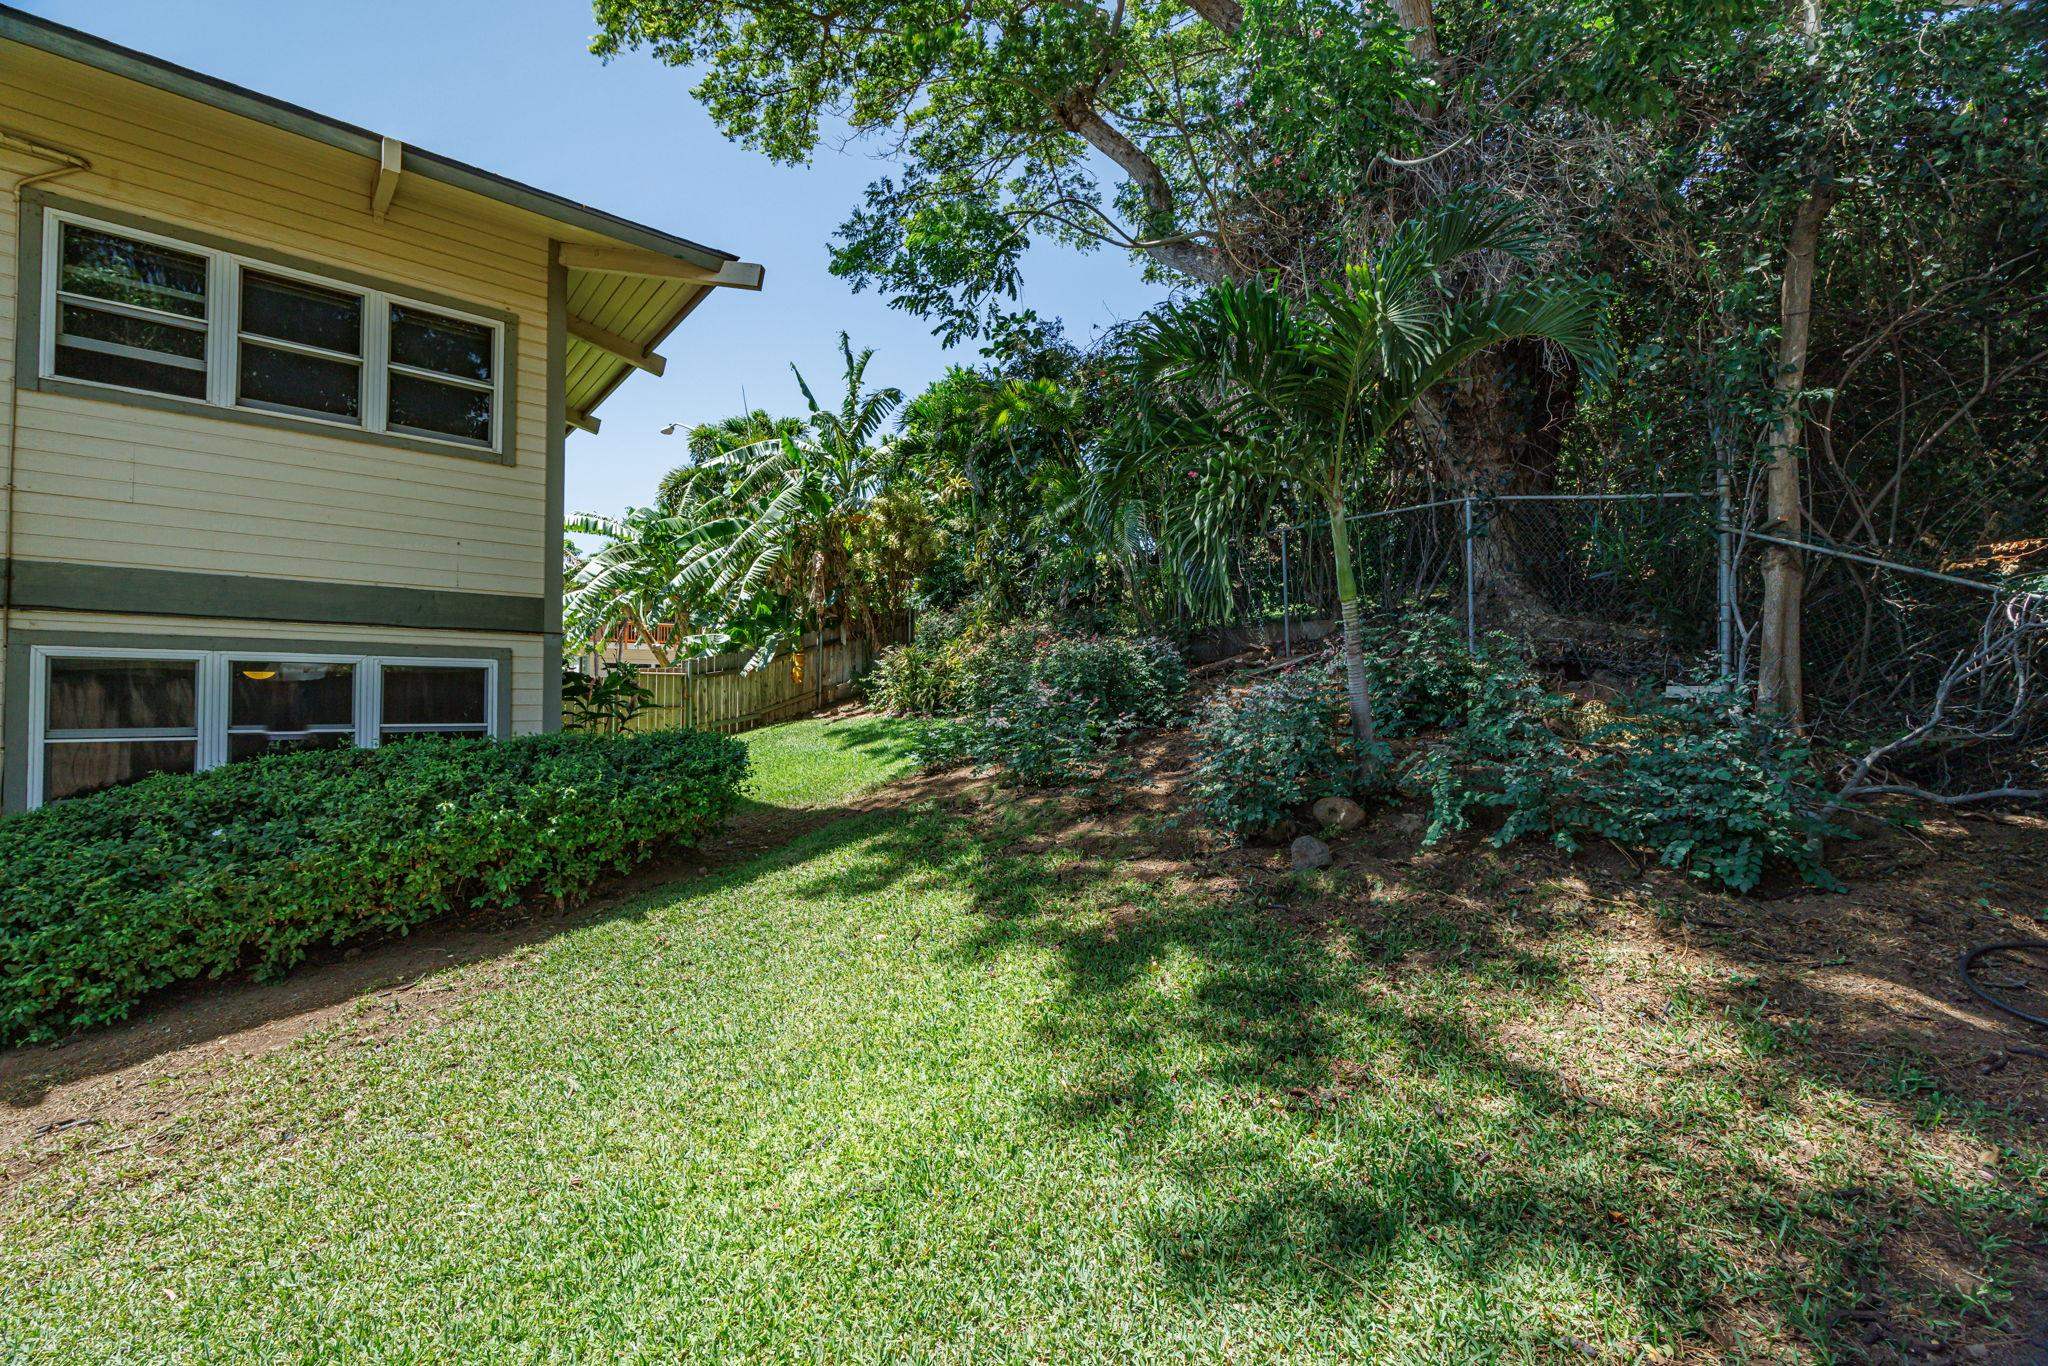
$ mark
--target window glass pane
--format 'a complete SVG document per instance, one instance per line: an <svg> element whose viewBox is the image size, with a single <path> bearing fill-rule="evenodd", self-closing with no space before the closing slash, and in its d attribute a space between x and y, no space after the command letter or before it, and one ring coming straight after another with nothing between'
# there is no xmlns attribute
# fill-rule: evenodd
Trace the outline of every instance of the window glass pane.
<svg viewBox="0 0 2048 1366"><path fill-rule="evenodd" d="M237 759L273 750L341 747L354 742L354 666L346 663L292 663L256 660L236 660L229 663L230 705L230 756Z"/></svg>
<svg viewBox="0 0 2048 1366"><path fill-rule="evenodd" d="M492 347L494 328L402 306L391 306L390 358L393 362L480 381L492 379Z"/></svg>
<svg viewBox="0 0 2048 1366"><path fill-rule="evenodd" d="M207 262L202 256L137 241L69 223L62 225L62 262L60 286L65 291L198 318L205 316Z"/></svg>
<svg viewBox="0 0 2048 1366"><path fill-rule="evenodd" d="M84 349L60 344L56 350L54 371L60 376L197 399L205 397L206 377L204 370Z"/></svg>
<svg viewBox="0 0 2048 1366"><path fill-rule="evenodd" d="M383 702L382 727L441 727L476 730L486 728L489 716L487 690L488 671L480 667L387 665L382 673Z"/></svg>
<svg viewBox="0 0 2048 1366"><path fill-rule="evenodd" d="M241 324L242 331L354 355L361 354L362 300L353 294L246 270L242 275Z"/></svg>
<svg viewBox="0 0 2048 1366"><path fill-rule="evenodd" d="M190 772L196 767L196 742L190 739L104 742L53 742L45 745L43 799L49 801L84 794L128 783L161 771Z"/></svg>
<svg viewBox="0 0 2048 1366"><path fill-rule="evenodd" d="M418 433L452 437L485 445L491 443L491 393L447 385L392 371L389 380L389 427L394 430L409 429Z"/></svg>
<svg viewBox="0 0 2048 1366"><path fill-rule="evenodd" d="M45 722L46 732L136 729L194 729L196 725L196 665L189 661L57 657L49 660L49 686Z"/></svg>
<svg viewBox="0 0 2048 1366"><path fill-rule="evenodd" d="M352 363L270 348L246 339L240 344L239 401L245 404L299 410L353 420L360 418L360 365Z"/></svg>
<svg viewBox="0 0 2048 1366"><path fill-rule="evenodd" d="M60 337L91 339L203 361L206 335L203 329L162 322L66 302L60 309Z"/></svg>

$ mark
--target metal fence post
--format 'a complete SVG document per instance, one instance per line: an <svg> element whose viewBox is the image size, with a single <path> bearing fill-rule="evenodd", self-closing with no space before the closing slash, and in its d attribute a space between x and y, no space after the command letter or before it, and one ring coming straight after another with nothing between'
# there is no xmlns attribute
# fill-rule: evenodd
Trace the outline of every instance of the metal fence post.
<svg viewBox="0 0 2048 1366"><path fill-rule="evenodd" d="M1283 599L1283 658L1291 658L1291 608L1290 565L1288 549L1289 527L1283 525L1280 532L1280 553Z"/></svg>
<svg viewBox="0 0 2048 1366"><path fill-rule="evenodd" d="M1465 584L1465 620L1468 649L1476 650L1476 598L1473 569L1473 494L1468 488L1462 499L1463 552L1462 559Z"/></svg>
<svg viewBox="0 0 2048 1366"><path fill-rule="evenodd" d="M1722 461L1717 473L1716 511L1717 557L1717 649L1720 679L1725 683L1731 678L1733 669L1734 623L1734 549L1729 471Z"/></svg>

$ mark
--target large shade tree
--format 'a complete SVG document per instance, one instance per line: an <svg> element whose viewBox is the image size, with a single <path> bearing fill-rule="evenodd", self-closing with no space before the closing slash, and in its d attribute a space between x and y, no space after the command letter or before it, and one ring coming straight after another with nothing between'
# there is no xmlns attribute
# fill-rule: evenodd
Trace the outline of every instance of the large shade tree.
<svg viewBox="0 0 2048 1366"><path fill-rule="evenodd" d="M1605 366L1596 294L1571 282L1507 283L1451 299L1444 278L1486 256L1530 259L1541 245L1525 219L1510 210L1452 205L1404 224L1371 257L1298 300L1263 282L1222 284L1149 320L1136 342L1137 361L1162 398L1160 455L1177 463L1195 455L1220 468L1219 475L1294 485L1322 504L1331 532L1353 732L1362 758L1376 736L1362 653L1360 610L1348 532L1350 478L1360 464L1384 452L1390 437L1432 390L1475 354L1516 340L1539 339L1557 345L1589 371Z"/></svg>
<svg viewBox="0 0 2048 1366"><path fill-rule="evenodd" d="M799 164L843 130L868 139L894 162L840 227L832 268L931 320L949 341L990 328L1021 289L1027 249L1043 240L1123 251L1152 276L1185 287L1259 278L1299 297L1464 185L1497 184L1547 216L1560 257L1575 244L1559 227L1599 194L1615 157L1637 149L1612 131L1669 115L1674 76L1723 53L1722 40L1763 7L1740 0L1655 0L1618 9L1614 0L1102 0L858 0L822 7L791 0L596 0L600 54L638 48L700 74L695 91L724 133L781 161ZM1435 482L1487 492L1529 492L1552 482L1579 386L1567 356L1532 340L1489 349L1426 405L1412 445ZM1483 567L1508 596L1527 596L1510 554ZM1498 284L1482 270L1444 282L1454 293Z"/></svg>
<svg viewBox="0 0 2048 1366"><path fill-rule="evenodd" d="M1475 184L1512 196L1547 226L1553 262L1621 285L1624 383L1585 422L1581 378L1555 346L1513 341L1478 354L1393 437L1408 467L1451 489L1523 494L1573 482L1602 488L1695 487L1717 467L1730 473L1750 525L1942 564L2037 532L2041 315L2048 304L2048 54L2039 0L1941 5L1901 0L990 0L963 8L950 0L597 0L600 53L638 47L698 73L697 93L726 134L789 163L849 130L897 162L843 223L834 269L959 336L984 328L1021 288L1027 248L1046 239L1125 250L1142 269L1184 285L1272 278L1297 298L1430 206ZM1770 549L1771 602L1760 614L1765 698L1793 715L1802 707L1800 555ZM1542 596L1505 521L1481 565L1482 593L1507 601ZM1483 292L1499 279L1482 266L1452 287ZM1853 647L1826 666L1864 670Z"/></svg>

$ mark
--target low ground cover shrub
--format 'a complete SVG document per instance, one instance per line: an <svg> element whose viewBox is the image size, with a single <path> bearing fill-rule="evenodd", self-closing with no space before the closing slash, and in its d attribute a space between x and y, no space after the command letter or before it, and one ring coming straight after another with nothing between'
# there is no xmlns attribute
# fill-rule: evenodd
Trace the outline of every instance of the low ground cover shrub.
<svg viewBox="0 0 2048 1366"><path fill-rule="evenodd" d="M1240 836L1272 827L1322 795L1367 796L1385 777L1429 802L1428 844L1468 827L1479 810L1498 814L1497 845L1539 835L1568 850L1604 838L1731 890L1751 891L1775 861L1817 886L1839 886L1821 862L1822 841L1842 832L1821 819L1811 751L1797 734L1751 715L1736 694L1709 690L1680 699L1644 699L1621 709L1589 709L1546 688L1511 643L1499 637L1470 652L1454 620L1423 618L1381 628L1367 645L1376 712L1384 736L1428 738L1397 764L1373 755L1362 772L1350 763L1341 687L1321 669L1272 680L1211 704L1197 731L1199 805L1215 824Z"/></svg>
<svg viewBox="0 0 2048 1366"><path fill-rule="evenodd" d="M1187 685L1186 665L1176 648L1158 639L1103 635L1070 636L1019 626L981 639L962 659L954 686L954 717L929 728L920 741L920 755L931 763L966 762L998 771L1026 785L1045 785L1077 777L1137 728L1164 723L1176 712Z"/></svg>
<svg viewBox="0 0 2048 1366"><path fill-rule="evenodd" d="M1377 730L1386 738L1401 738L1432 729L1462 724L1485 678L1499 668L1493 657L1509 649L1500 641L1484 641L1476 651L1466 647L1463 624L1451 615L1435 611L1418 611L1366 627L1363 647Z"/></svg>
<svg viewBox="0 0 2048 1366"><path fill-rule="evenodd" d="M930 716L944 714L954 708L961 658L958 650L950 644L928 644L915 641L887 649L877 660L865 683L867 699L877 708L898 716Z"/></svg>
<svg viewBox="0 0 2048 1366"><path fill-rule="evenodd" d="M409 929L457 909L507 908L532 895L576 899L603 876L700 839L732 812L747 765L745 747L729 738L686 730L616 736L561 734L496 741L426 737L387 747L275 755L196 774L169 774L0 820L0 1044L36 1039L121 1018L144 993L171 983L249 968L276 973L318 945Z"/></svg>
<svg viewBox="0 0 2048 1366"><path fill-rule="evenodd" d="M1203 711L1194 730L1197 765L1195 788L1198 808L1217 825L1240 837L1272 831L1290 819L1301 807L1327 796L1361 797L1382 785L1389 756L1383 746L1372 755L1363 771L1352 753L1342 683L1327 669L1308 668L1259 682L1239 693L1218 695Z"/></svg>
<svg viewBox="0 0 2048 1366"><path fill-rule="evenodd" d="M1589 725L1575 725L1574 703L1544 689L1526 671L1504 670L1483 683L1463 725L1412 762L1402 781L1430 801L1429 843L1468 825L1474 809L1496 809L1504 821L1491 839L1497 845L1540 834L1569 851L1600 838L1654 855L1660 863L1736 891L1751 891L1775 860L1814 886L1839 887L1821 860L1822 840L1840 832L1821 818L1810 749L1796 733L1753 716L1733 693L1709 692L1685 699L1644 700Z"/></svg>

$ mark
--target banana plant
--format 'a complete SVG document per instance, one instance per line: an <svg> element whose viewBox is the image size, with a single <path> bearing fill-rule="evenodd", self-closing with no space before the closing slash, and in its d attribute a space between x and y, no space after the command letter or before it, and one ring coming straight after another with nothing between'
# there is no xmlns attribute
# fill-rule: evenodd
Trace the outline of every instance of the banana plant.
<svg viewBox="0 0 2048 1366"><path fill-rule="evenodd" d="M716 626L697 643L705 647L751 646L749 668L760 667L797 642L806 625L822 627L827 611L836 611L847 627L851 533L883 487L888 451L882 433L904 397L895 387L866 390L862 383L874 351L853 352L847 334L840 333L844 392L835 408L822 406L799 370L795 375L810 412L800 428L784 427L766 439L704 455L663 483L669 510L662 519L667 559L659 568L677 602L698 603ZM801 614L760 610L769 596L801 603Z"/></svg>

